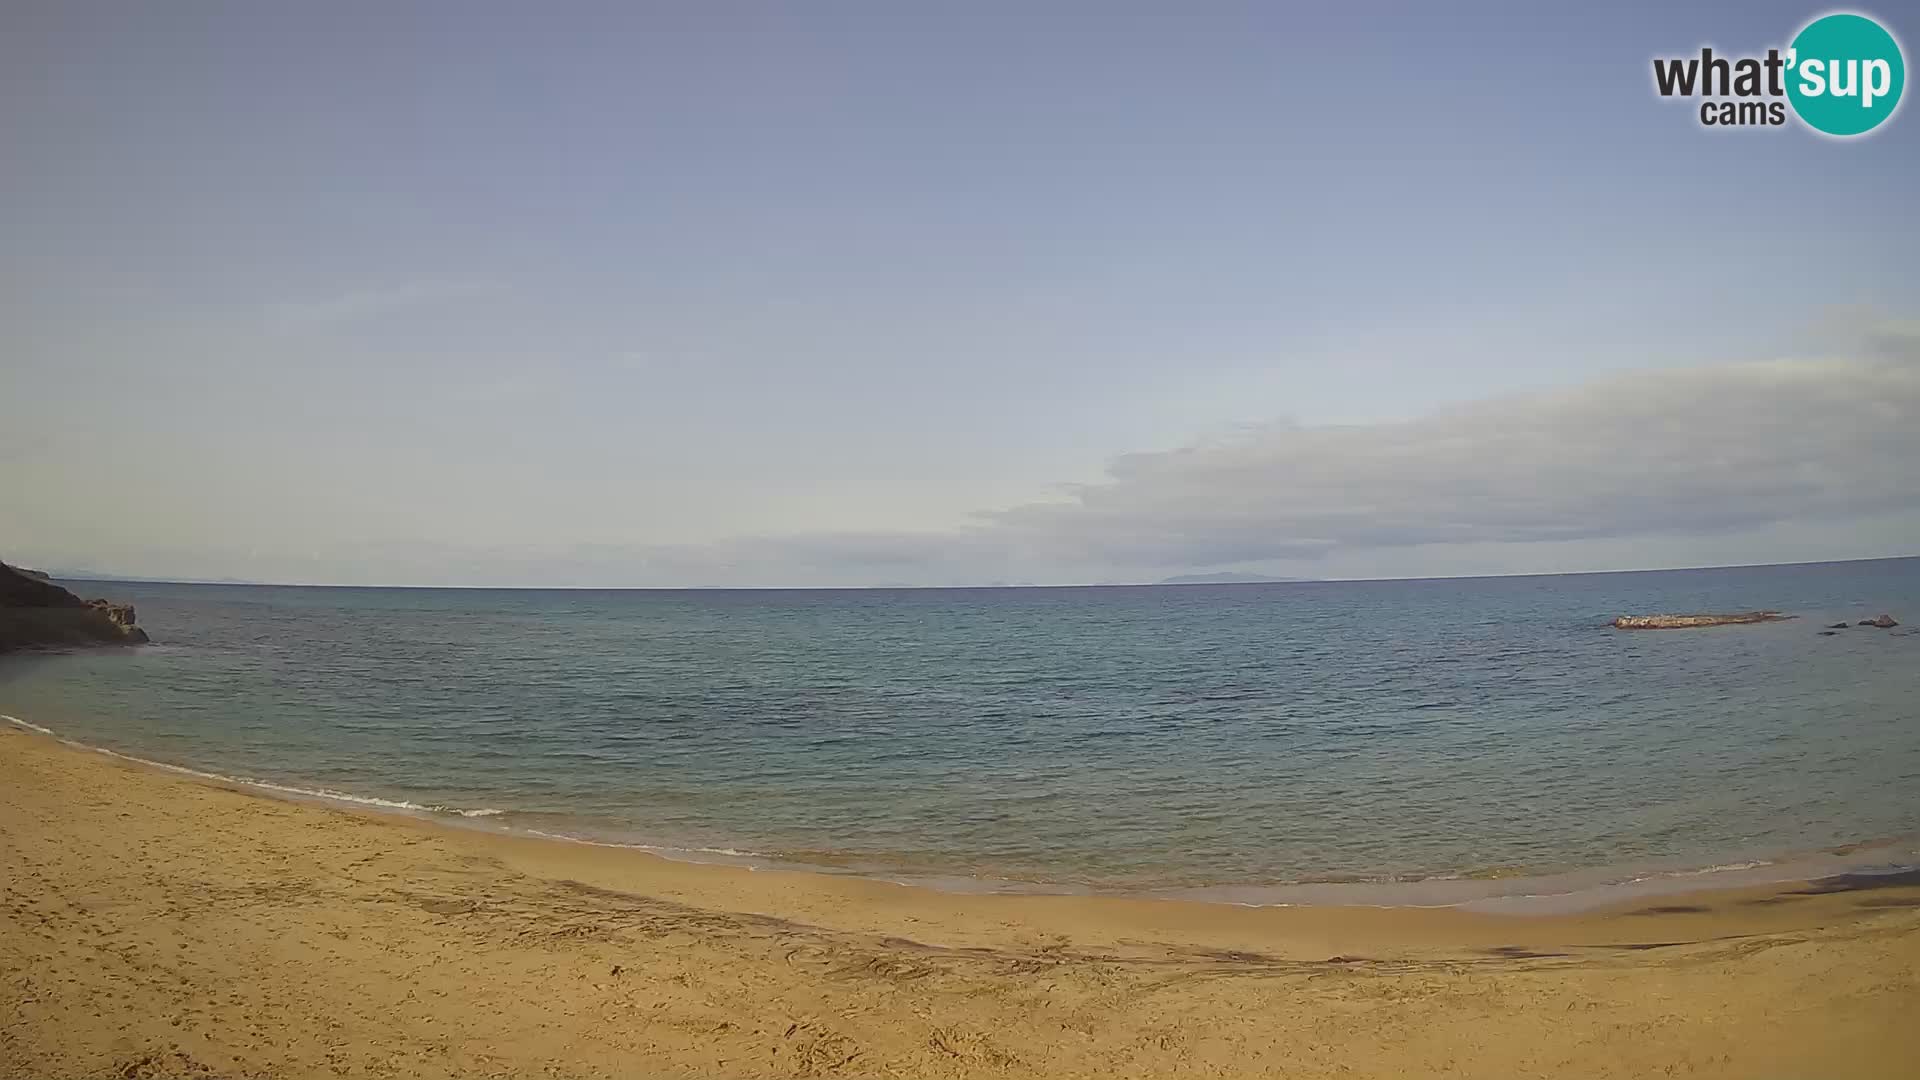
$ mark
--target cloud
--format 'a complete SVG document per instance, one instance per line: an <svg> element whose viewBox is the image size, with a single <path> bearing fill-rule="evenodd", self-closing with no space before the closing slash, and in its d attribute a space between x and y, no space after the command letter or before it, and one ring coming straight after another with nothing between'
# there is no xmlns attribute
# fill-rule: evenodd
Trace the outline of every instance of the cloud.
<svg viewBox="0 0 1920 1080"><path fill-rule="evenodd" d="M590 579L737 585L1139 580L1175 571L1266 563L1355 565L1356 552L1390 564L1397 550L1499 552L1503 545L1530 545L1592 556L1598 549L1645 550L1648 537L1710 538L1703 550L1765 550L1726 544L1728 536L1803 535L1812 525L1835 529L1920 511L1920 328L1887 325L1860 336L1855 356L1751 362L1624 374L1559 390L1487 400L1400 422L1329 426L1276 423L1185 448L1118 456L1102 481L1070 489L1066 498L980 513L971 527L939 532L873 532L747 537L711 544L574 550L561 560Z"/></svg>
<svg viewBox="0 0 1920 1080"><path fill-rule="evenodd" d="M286 327L309 329L348 325L378 318L397 312L498 293L501 287L485 282L461 279L422 279L347 291L328 296L274 304L267 309L270 322Z"/></svg>
<svg viewBox="0 0 1920 1080"><path fill-rule="evenodd" d="M1912 554L1920 493L1920 325L1883 324L1861 331L1843 355L1626 373L1554 391L1490 399L1398 422L1349 425L1270 424L1177 449L1117 456L1102 480L1070 489L1060 499L981 512L963 529L749 536L701 544L569 544L505 548L431 539L404 545L340 544L285 564L252 553L239 561L201 550L193 573L321 582L646 586L756 586L1149 580L1169 573L1263 564L1283 572L1353 576L1666 565Z"/></svg>
<svg viewBox="0 0 1920 1080"><path fill-rule="evenodd" d="M1920 364L1912 358L1911 337L1887 337L1877 355L1851 359L1745 363L1617 376L1562 391L1490 400L1404 422L1345 426L1278 425L1223 443L1124 456L1112 462L1107 481L1081 488L1066 502L1021 506L985 517L1011 543L1108 564L1206 566L1267 559L1315 559L1337 550L1447 544L1548 542L1655 534L1711 534L1787 521L1874 515L1920 508Z"/></svg>
<svg viewBox="0 0 1920 1080"><path fill-rule="evenodd" d="M1316 564L1369 551L1552 544L1592 551L1592 542L1667 537L1701 537L1885 518L1920 511L1920 326L1887 323L1859 335L1854 356L1750 362L1623 374L1552 392L1500 397L1400 422L1330 426L1277 423L1171 451L1125 454L1111 461L1105 480L1071 489L1065 499L981 513L976 527L948 532L772 537L653 553L654 564L678 574L749 570L801 580L979 580L1136 578L1167 571L1278 562Z"/></svg>

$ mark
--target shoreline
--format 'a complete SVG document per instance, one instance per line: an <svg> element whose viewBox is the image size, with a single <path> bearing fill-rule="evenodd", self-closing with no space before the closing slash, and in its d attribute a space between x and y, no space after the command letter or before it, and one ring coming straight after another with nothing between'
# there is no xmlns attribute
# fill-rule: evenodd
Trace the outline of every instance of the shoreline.
<svg viewBox="0 0 1920 1080"><path fill-rule="evenodd" d="M416 817L282 800L64 745L6 724L0 739L0 981L0 1075L157 1077L412 1076L1242 1076L1467 1075L1492 1077L1656 1075L1668 1067L1730 1077L1906 1076L1920 1052L1909 1019L1920 1002L1920 875L1703 891L1597 911L1523 918L1450 908L1260 907L1107 897L950 894L860 878L680 863L656 856L457 827Z"/></svg>
<svg viewBox="0 0 1920 1080"><path fill-rule="evenodd" d="M1349 920L1375 927L1398 924L1416 931L1402 936L1406 942L1464 945L1479 939L1477 931L1455 941L1441 930L1494 930L1499 937L1533 925L1552 931L1614 923L1623 915L1695 913L1700 904L1769 907L1789 895L1823 895L1796 892L1792 886L1820 890L1839 880L1848 892L1856 888L1913 889L1920 907L1920 870L1901 870L1878 874L1840 874L1718 886L1699 886L1658 896L1688 903L1642 908L1643 897L1517 917L1513 912L1462 905L1383 905L1339 903L1247 904L1148 894L952 891L862 874L835 874L775 865L695 861L636 846L474 827L436 814L301 795L73 742L5 715L19 727L0 728L0 750L20 741L41 745L72 764L99 762L119 776L147 776L161 784L232 795L242 813L280 808L324 816L337 815L377 829L391 828L494 855L513 868L542 878L570 874L565 880L624 888L643 883L672 895L717 895L762 905L770 895L808 906L821 899L885 900L902 907L955 909L976 916L1016 910L1029 915L1049 909L1140 917L1155 926L1207 927L1221 920L1249 927L1289 922L1334 923Z"/></svg>
<svg viewBox="0 0 1920 1080"><path fill-rule="evenodd" d="M192 766L156 760L70 739L53 729L1 712L0 721L68 747L265 798L419 821L433 826L645 855L691 866L721 866L768 872L874 881L951 895L1059 896L1177 902L1252 908L1293 907L1374 908L1388 910L1462 910L1528 916L1596 911L1636 901L1728 889L1780 886L1851 874L1901 874L1920 871L1920 834L1866 839L1814 850L1753 852L1698 866L1672 859L1588 866L1550 872L1356 880L1300 880L1259 884L1229 883L1124 889L987 877L841 867L734 848L691 848L549 831L493 820L515 812L496 808L457 808L222 774Z"/></svg>

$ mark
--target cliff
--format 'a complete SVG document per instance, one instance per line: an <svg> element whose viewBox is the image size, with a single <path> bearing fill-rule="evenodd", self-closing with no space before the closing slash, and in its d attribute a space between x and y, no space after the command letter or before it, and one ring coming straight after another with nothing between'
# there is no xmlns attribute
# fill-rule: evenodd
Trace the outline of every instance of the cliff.
<svg viewBox="0 0 1920 1080"><path fill-rule="evenodd" d="M102 600L85 601L41 575L0 563L0 652L37 648L56 648L109 644L139 644L148 641L147 634L136 625L134 607Z"/></svg>

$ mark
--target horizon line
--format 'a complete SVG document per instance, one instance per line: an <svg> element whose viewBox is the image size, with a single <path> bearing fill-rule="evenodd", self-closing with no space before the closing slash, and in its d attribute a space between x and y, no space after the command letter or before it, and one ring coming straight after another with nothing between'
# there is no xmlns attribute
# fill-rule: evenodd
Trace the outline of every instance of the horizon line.
<svg viewBox="0 0 1920 1080"><path fill-rule="evenodd" d="M43 573L56 580L113 584L154 584L240 587L463 591L698 592L963 591L1046 589L1267 587L1404 582L1495 580L1816 566L1920 559L1920 553L1852 558L1777 562L1645 567L1626 569L1517 572L1505 573L1418 575L1343 578L1336 577L1254 581L1162 581L938 585L703 586L535 585L460 585L374 584L179 578L144 576Z"/></svg>

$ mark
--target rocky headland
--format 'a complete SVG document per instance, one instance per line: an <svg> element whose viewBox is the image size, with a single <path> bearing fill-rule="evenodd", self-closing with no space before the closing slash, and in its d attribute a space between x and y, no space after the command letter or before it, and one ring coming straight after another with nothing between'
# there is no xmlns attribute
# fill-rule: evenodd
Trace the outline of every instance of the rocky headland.
<svg viewBox="0 0 1920 1080"><path fill-rule="evenodd" d="M149 641L147 634L137 626L134 606L98 599L87 601L51 581L46 575L0 563L0 652L44 648L139 644Z"/></svg>

